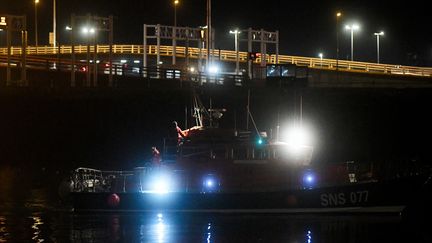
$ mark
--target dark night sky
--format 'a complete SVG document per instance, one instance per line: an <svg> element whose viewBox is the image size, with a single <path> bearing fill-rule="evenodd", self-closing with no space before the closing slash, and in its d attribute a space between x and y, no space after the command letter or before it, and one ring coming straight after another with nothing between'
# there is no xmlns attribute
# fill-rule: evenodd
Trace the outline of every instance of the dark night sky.
<svg viewBox="0 0 432 243"><path fill-rule="evenodd" d="M335 13L339 10L343 12L343 16L340 21L340 59L348 59L350 52L350 34L342 28L345 24L357 20L361 27L361 31L354 35L354 56L357 61L376 62L376 39L372 33L383 30L387 33L381 40L381 62L408 65L432 66L432 35L430 25L430 13L426 1L407 1L400 3L393 1L286 1L279 0L259 1L239 1L213 0L213 24L216 29L216 47L223 49L234 49L233 36L228 34L229 29L236 27L241 29L251 27L255 29L263 28L269 31L280 30L280 46L282 54L316 57L319 52L323 52L326 58L335 58L336 40L336 21ZM58 0L58 22L59 42L68 41L63 27L69 24L70 14L84 15L88 13L102 16L115 15L115 43L134 43L138 44L142 42L142 23L172 25L174 13L171 0ZM180 4L177 10L178 25L195 27L205 24L206 0L180 0ZM21 14L26 14L28 18L30 43L34 41L34 9L33 0L1 0L0 13ZM40 0L39 15L39 42L44 43L48 42L48 33L51 29L52 23L52 0ZM244 44L242 51L246 48Z"/></svg>

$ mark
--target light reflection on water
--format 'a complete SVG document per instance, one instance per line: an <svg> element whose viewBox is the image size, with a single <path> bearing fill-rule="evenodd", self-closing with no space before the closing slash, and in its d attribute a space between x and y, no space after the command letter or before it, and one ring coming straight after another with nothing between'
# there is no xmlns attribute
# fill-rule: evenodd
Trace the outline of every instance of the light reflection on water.
<svg viewBox="0 0 432 243"><path fill-rule="evenodd" d="M309 230L308 230L306 235L307 243L312 243L312 232Z"/></svg>
<svg viewBox="0 0 432 243"><path fill-rule="evenodd" d="M75 214L63 212L39 213L28 216L24 214L12 214L10 212L0 216L0 242L106 242L154 242L158 243L175 242L201 242L205 243L224 242L289 242L304 243L327 242L337 243L342 242L404 242L408 241L423 242L430 242L430 237L407 231L404 227L399 217L379 216L321 216L259 215L191 214L169 213L164 212L115 214L106 213L96 214Z"/></svg>
<svg viewBox="0 0 432 243"><path fill-rule="evenodd" d="M152 242L160 243L185 242L217 243L222 242L273 242L306 243L327 242L331 243L382 242L432 242L432 234L427 225L420 222L405 222L400 217L378 216L345 216L262 214L249 215L243 214L203 214L156 212L148 213L93 213L79 214L62 211L48 194L42 190L21 191L16 195L0 190L0 236L0 243L7 242Z"/></svg>
<svg viewBox="0 0 432 243"><path fill-rule="evenodd" d="M207 232L207 241L205 242L210 243L211 243L211 223L208 223Z"/></svg>
<svg viewBox="0 0 432 243"><path fill-rule="evenodd" d="M33 242L44 242L44 238L43 240L40 236L41 232L40 226L44 224L42 218L38 216L31 216L33 217L28 217L30 218L34 221L33 225L30 227L32 228L34 232L33 231L33 236L32 238Z"/></svg>

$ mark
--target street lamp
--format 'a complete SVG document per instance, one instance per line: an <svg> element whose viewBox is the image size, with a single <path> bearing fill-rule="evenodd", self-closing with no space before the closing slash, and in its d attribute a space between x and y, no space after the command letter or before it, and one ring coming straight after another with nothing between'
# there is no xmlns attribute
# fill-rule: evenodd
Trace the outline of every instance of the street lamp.
<svg viewBox="0 0 432 243"><path fill-rule="evenodd" d="M176 28L177 24L177 16L176 11L178 3L179 5L179 0L174 0L174 25Z"/></svg>
<svg viewBox="0 0 432 243"><path fill-rule="evenodd" d="M210 53L211 55L212 37L212 12L211 8L212 4L211 5L211 0L207 0L207 40L207 47L206 45L207 51L207 70L210 66L211 62L211 58Z"/></svg>
<svg viewBox="0 0 432 243"><path fill-rule="evenodd" d="M2 35L1 34L3 33L3 29L0 28L0 47L3 46Z"/></svg>
<svg viewBox="0 0 432 243"><path fill-rule="evenodd" d="M351 24L353 25L347 25L344 27L348 30L350 30L351 34L351 61L353 61L353 42L354 44L353 40L354 30L359 30L360 27L356 24Z"/></svg>
<svg viewBox="0 0 432 243"><path fill-rule="evenodd" d="M82 29L82 33L85 35L94 35L95 31L95 28L91 27L83 27Z"/></svg>
<svg viewBox="0 0 432 243"><path fill-rule="evenodd" d="M35 6L35 45L37 48L38 44L38 28L37 13L37 5L39 4L39 0L34 0Z"/></svg>
<svg viewBox="0 0 432 243"><path fill-rule="evenodd" d="M87 46L87 56L86 54L87 62L86 76L87 80L87 86L91 86L90 69L90 42L89 40L91 37L94 45L93 60L93 64L94 68L93 70L94 84L96 87L97 79L97 65L96 61L97 57L97 53L96 34L96 30L94 27L90 26L86 26L82 27L81 32L86 38Z"/></svg>
<svg viewBox="0 0 432 243"><path fill-rule="evenodd" d="M56 35L57 37L56 24L57 24L56 17L56 0L53 0L53 47L55 48L57 45L57 39Z"/></svg>
<svg viewBox="0 0 432 243"><path fill-rule="evenodd" d="M230 29L230 34L234 34L235 38L235 44L236 60L236 69L235 71L237 76L239 73L239 49L238 36L241 32L237 29L233 31L231 30Z"/></svg>
<svg viewBox="0 0 432 243"><path fill-rule="evenodd" d="M336 15L336 70L338 70L339 51L339 19L342 15L342 13L341 12L337 12Z"/></svg>
<svg viewBox="0 0 432 243"><path fill-rule="evenodd" d="M320 64L322 68L323 57L323 53L319 53L318 55L320 59Z"/></svg>
<svg viewBox="0 0 432 243"><path fill-rule="evenodd" d="M380 57L379 42L380 36L382 36L385 34L383 33L385 32L381 31L377 33L374 33L374 34L377 38L377 62L379 65L380 61Z"/></svg>

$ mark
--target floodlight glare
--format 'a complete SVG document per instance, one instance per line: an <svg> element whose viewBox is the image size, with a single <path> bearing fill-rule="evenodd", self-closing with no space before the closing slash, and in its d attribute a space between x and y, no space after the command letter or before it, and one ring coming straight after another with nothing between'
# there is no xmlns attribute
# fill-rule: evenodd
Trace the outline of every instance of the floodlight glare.
<svg viewBox="0 0 432 243"><path fill-rule="evenodd" d="M307 146L312 146L313 140L313 138L311 130L307 127L303 125L293 125L284 131L282 134L282 140L294 148L302 147Z"/></svg>
<svg viewBox="0 0 432 243"><path fill-rule="evenodd" d="M90 34L94 34L95 32L95 28L91 27L88 27L86 26L82 28L81 31L84 35Z"/></svg>
<svg viewBox="0 0 432 243"><path fill-rule="evenodd" d="M216 65L211 65L213 66L209 66L208 71L210 74L218 74L220 70L218 66Z"/></svg>

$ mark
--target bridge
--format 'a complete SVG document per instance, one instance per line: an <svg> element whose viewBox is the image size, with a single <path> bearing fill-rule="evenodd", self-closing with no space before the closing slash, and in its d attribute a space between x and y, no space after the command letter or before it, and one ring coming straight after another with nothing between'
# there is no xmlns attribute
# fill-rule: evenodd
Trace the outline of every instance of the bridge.
<svg viewBox="0 0 432 243"><path fill-rule="evenodd" d="M254 60L248 60L248 52L238 52L230 50L221 50L213 49L209 51L203 48L198 48L179 46L153 45L146 45L146 51L144 54L143 45L111 45L113 57L111 71L106 57L110 52L110 45L77 45L73 48L69 44L56 47L48 46L29 46L25 48L20 47L0 48L0 81L4 76L3 71L7 66L9 56L9 67L16 73L21 72L21 78L17 74L11 75L17 78L16 86L27 86L33 77L24 74L23 70L34 73L49 72L62 72L67 78L67 72L77 73L85 76L87 80L80 85L89 87L102 85L96 81L108 76L132 76L136 78L169 79L178 79L184 81L208 82L212 81L222 83L227 80L241 86L247 80L261 80L266 78L265 67L261 67L262 61L260 55ZM432 87L432 67L419 67L361 62L320 58L267 54L264 62L268 64L292 65L308 68L308 85L313 87ZM224 70L215 77L199 69L196 63L206 59L209 52L211 59L225 66ZM247 77L246 72L235 73L232 66L238 60L241 64L251 61L256 68L252 77ZM165 58L164 62L156 63L153 59L153 64L142 67L143 54ZM192 59L196 61L185 64L185 61L171 65L169 58L174 56L184 60ZM77 61L73 70L71 59L72 51L79 57L86 57L86 61ZM107 66L97 67L101 65L92 65L94 59L94 63L99 62ZM113 86L115 82L110 81L105 85ZM92 82L89 73L94 73ZM71 86L78 85L72 82Z"/></svg>

